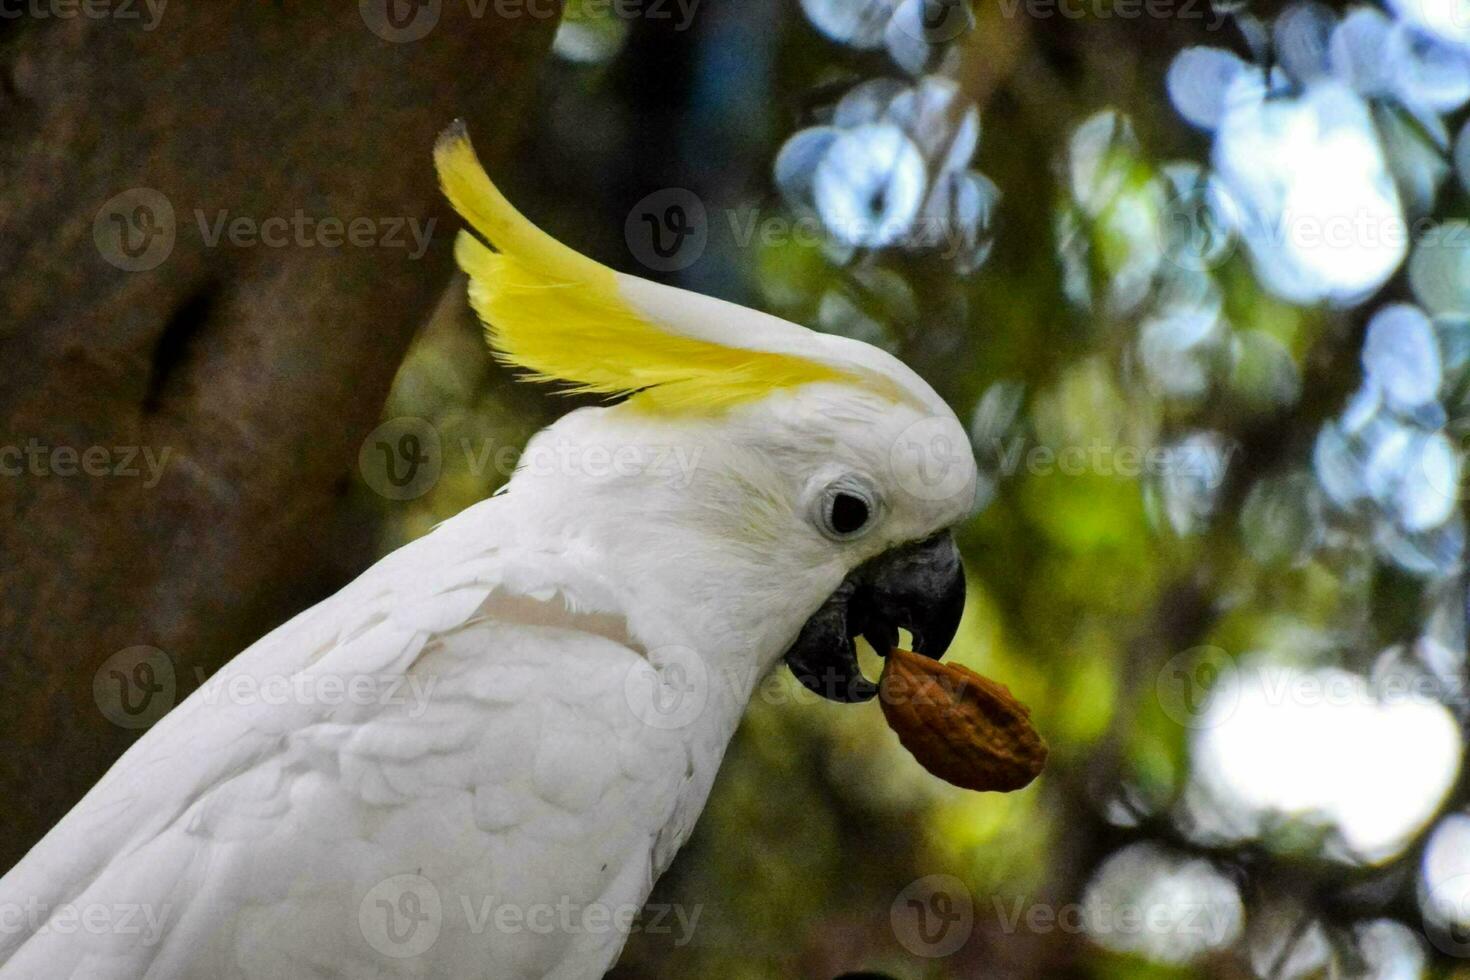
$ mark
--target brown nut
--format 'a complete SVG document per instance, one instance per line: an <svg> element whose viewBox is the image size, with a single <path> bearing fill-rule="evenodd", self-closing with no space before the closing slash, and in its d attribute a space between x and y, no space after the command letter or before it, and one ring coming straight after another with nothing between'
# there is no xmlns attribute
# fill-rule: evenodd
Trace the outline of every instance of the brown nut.
<svg viewBox="0 0 1470 980"><path fill-rule="evenodd" d="M880 700L885 717L903 745L932 774L962 788L1007 792L1025 787L1043 770L1049 749L1029 720L1029 709L1013 697L1005 686L990 680L961 665L942 662L899 648L888 655L880 681Z"/></svg>

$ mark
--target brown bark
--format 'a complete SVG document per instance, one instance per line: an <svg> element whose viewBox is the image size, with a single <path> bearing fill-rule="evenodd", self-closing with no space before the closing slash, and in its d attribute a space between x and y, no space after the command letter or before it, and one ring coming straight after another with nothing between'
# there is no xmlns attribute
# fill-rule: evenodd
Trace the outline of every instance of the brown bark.
<svg viewBox="0 0 1470 980"><path fill-rule="evenodd" d="M449 278L454 220L438 196L429 156L436 132L463 115L488 160L504 159L509 134L555 26L550 4L509 7L514 19L497 18L495 4L384 1L440 18L418 41L388 41L367 26L373 3L225 3L176 0L151 31L143 19L34 17L0 23L0 310L0 505L8 519L0 529L0 810L0 868L7 868L78 799L137 733L115 699L129 692L102 667L120 650L149 645L156 714L258 636L350 578L371 558L371 522L351 503L359 446L374 426L401 356ZM229 233L211 244L221 212L270 226L271 245ZM406 220L436 224L420 259ZM291 229L297 215L344 222ZM157 236L171 226L158 194L173 209L173 246ZM358 222L360 245L346 239L346 221ZM145 449L163 464L155 484ZM114 659L125 679L147 678Z"/></svg>

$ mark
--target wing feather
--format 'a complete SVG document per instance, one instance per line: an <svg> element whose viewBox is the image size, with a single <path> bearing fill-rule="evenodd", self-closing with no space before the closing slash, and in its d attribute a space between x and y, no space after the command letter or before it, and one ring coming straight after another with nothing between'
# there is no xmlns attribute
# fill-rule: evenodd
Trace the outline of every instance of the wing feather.
<svg viewBox="0 0 1470 980"><path fill-rule="evenodd" d="M299 615L246 650L142 737L67 817L0 882L0 904L37 910L25 927L0 933L0 977L43 975L100 977L412 976L430 961L436 974L503 977L600 974L622 946L622 936L601 935L550 942L541 934L496 935L491 959L468 913L498 896L551 903L561 895L641 903L652 878L653 835L682 785L646 760L677 758L673 736L637 723L616 697L639 652L607 635L618 612L605 592L560 555L524 552L494 521L494 497L382 561L333 597ZM385 957L372 926L377 892L404 875L432 883L442 919L430 959ZM118 912L125 905L157 923L150 934L63 934L61 917L94 907ZM364 697L326 696L333 680L362 680ZM559 609L539 625L527 612L526 601ZM596 628L577 630L579 615Z"/></svg>

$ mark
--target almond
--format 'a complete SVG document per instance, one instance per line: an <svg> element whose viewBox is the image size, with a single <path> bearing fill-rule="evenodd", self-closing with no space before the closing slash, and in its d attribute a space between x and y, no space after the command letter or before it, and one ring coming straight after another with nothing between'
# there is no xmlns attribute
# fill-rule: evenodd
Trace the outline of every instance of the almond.
<svg viewBox="0 0 1470 980"><path fill-rule="evenodd" d="M888 655L880 681L880 700L886 720L904 746L930 773L958 786L974 790L1013 791L1028 785L1043 769L1049 750L1030 722L1028 708L1014 698L1006 687L960 665L942 662L898 648Z"/></svg>

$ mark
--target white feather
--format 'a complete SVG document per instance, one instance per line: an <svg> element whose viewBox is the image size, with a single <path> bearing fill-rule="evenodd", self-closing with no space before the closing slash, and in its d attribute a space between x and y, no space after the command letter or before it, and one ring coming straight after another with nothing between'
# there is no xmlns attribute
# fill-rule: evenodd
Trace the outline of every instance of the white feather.
<svg viewBox="0 0 1470 980"><path fill-rule="evenodd" d="M503 494L476 505L378 563L340 592L261 638L153 727L0 884L0 978L554 977L595 979L614 963L626 937L623 928L532 927L537 912L637 909L692 829L752 690L812 613L855 565L899 542L917 540L961 518L970 500L904 500L892 450L898 435L925 415L849 390L814 385L708 419L658 418L619 407L572 412L533 440L526 457L561 460L549 468L525 464ZM812 495L837 464L866 471L892 503L875 534L836 545L811 526ZM648 698L690 690L693 700L669 717L650 715ZM632 469L582 465L595 457L638 462Z"/></svg>
<svg viewBox="0 0 1470 980"><path fill-rule="evenodd" d="M622 696L625 675L641 654L591 631L498 620L479 614L503 577L537 585L524 594L559 607L547 619L576 623L557 598L563 591L595 596L602 585L494 530L493 510L514 510L497 496L386 559L336 596L274 631L243 653L140 740L93 790L0 884L0 908L33 909L33 928L0 930L0 977L267 977L300 976L592 977L612 965L625 935L496 929L479 911L510 904L518 910L642 903L654 874L649 813L673 810L684 773L656 767L687 735L643 726ZM373 886L407 872L429 882L440 898L437 935L428 951L400 960L384 953L358 919ZM70 930L65 918L90 911L102 928ZM115 926L124 914L158 926L142 935ZM620 617L583 597L582 609Z"/></svg>

